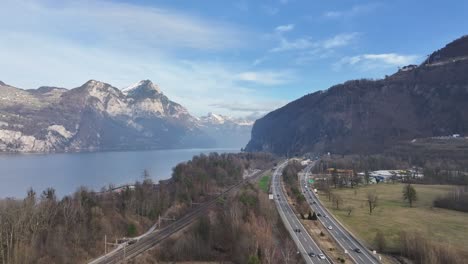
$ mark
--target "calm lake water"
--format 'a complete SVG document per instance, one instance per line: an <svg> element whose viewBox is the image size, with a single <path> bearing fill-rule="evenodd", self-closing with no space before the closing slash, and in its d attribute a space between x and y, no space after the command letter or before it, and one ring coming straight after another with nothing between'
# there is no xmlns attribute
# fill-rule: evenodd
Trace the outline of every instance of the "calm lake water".
<svg viewBox="0 0 468 264"><path fill-rule="evenodd" d="M39 194L47 187L55 187L58 197L72 193L80 186L85 186L98 191L104 186L111 184L117 185L132 183L137 180L142 180L142 172L146 168L154 181L170 178L174 166L181 162L189 160L195 155L213 152L223 153L230 152L238 152L238 149L180 149L176 150L163 150L115 152L74 153L52 154L43 154L0 155L0 198L11 197L22 198L26 195L26 191L31 187Z"/></svg>

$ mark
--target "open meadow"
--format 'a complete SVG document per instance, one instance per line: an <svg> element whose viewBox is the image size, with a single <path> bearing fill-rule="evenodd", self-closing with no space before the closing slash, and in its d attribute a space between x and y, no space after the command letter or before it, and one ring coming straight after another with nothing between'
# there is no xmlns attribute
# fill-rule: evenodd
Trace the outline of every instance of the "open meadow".
<svg viewBox="0 0 468 264"><path fill-rule="evenodd" d="M403 200L402 190L404 185L399 183L394 184L388 183L371 185L355 188L333 189L332 192L343 198L338 210L324 193L320 193L321 200L324 204L335 216L341 222L352 232L371 247L376 248L375 238L378 230L384 233L386 244L385 251L399 251L400 231L418 232L433 242L445 245L468 253L468 227L468 213L431 207L432 201L437 197L443 195L451 190L454 186L442 185L413 185L416 190L418 200L414 202L413 207L409 208L409 203ZM377 206L370 215L367 200L367 194L374 191L378 196Z"/></svg>

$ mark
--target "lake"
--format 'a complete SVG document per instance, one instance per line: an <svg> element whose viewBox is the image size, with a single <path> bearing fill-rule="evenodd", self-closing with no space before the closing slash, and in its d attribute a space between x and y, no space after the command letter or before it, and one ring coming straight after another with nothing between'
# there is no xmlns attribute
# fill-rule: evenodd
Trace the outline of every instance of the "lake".
<svg viewBox="0 0 468 264"><path fill-rule="evenodd" d="M65 195L73 193L79 186L85 186L98 191L103 187L112 184L116 186L142 180L142 172L146 168L155 182L170 178L174 166L181 162L189 160L195 155L203 153L207 154L211 152L225 153L230 152L239 152L239 149L179 149L173 150L132 151L118 152L67 153L53 154L0 154L0 198L10 197L21 198L25 197L27 191L31 186L39 195L46 187L53 187L59 197Z"/></svg>

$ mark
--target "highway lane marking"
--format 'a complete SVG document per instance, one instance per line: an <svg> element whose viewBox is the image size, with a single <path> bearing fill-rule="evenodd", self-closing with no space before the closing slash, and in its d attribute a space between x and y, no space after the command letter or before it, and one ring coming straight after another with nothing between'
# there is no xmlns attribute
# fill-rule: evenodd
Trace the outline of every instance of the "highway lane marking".
<svg viewBox="0 0 468 264"><path fill-rule="evenodd" d="M292 229L292 224L291 226L290 220L295 221L293 220L298 221L297 217L296 217L293 213L294 217L293 219L290 214L288 219L288 215L286 215L283 209L285 209L284 208L280 206L280 208L283 210L280 210L280 215L284 216L285 217L287 221L286 221L290 228ZM314 259L313 259L308 255L306 250L304 246L301 242L298 236L297 235L297 240L302 248L308 259L313 263L315 263ZM275 171L275 172L273 176L273 181L277 181L278 172L279 168L284 169L280 167ZM290 209L291 209L288 203L287 205L287 209ZM280 193L284 196L284 194L281 189ZM288 211L290 210L286 210Z"/></svg>
<svg viewBox="0 0 468 264"><path fill-rule="evenodd" d="M356 245L348 232L343 230L341 226L333 219L330 218L329 220L335 228L343 234L342 238L343 237L347 238L350 242L344 244L351 245L348 243L350 243L356 248L362 248L363 253L363 254L371 263L375 263L373 257L369 255L366 248L363 248L359 245ZM301 186L301 190L302 189L309 193L310 196L311 192L318 201L318 197L308 188L302 188L302 184ZM319 206L317 203L316 207L321 210L323 216L325 213L324 209ZM305 174L306 175L310 174L311 165L307 170ZM361 255L361 254L356 253L358 257L362 260ZM321 219L322 224L327 220ZM349 254L353 259L353 254ZM339 243L340 244L341 244L338 239L336 239ZM351 252L355 252L353 248ZM312 204L309 203L309 204L312 208ZM306 180L304 179L303 183ZM342 244L341 246L344 248ZM320 201L317 202L320 203Z"/></svg>

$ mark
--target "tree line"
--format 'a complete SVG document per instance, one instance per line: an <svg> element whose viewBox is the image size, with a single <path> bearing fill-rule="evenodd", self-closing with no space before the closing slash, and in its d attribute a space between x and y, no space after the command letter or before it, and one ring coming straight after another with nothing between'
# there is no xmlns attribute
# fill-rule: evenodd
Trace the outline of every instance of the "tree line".
<svg viewBox="0 0 468 264"><path fill-rule="evenodd" d="M71 263L84 262L104 253L104 235L110 241L144 232L155 222L159 215L177 217L190 210L192 201L202 202L211 198L213 193L241 180L246 169L266 167L274 161L272 155L259 153L223 154L212 153L212 154L195 156L192 160L178 165L174 168L172 178L155 185L148 171L144 171L141 180L130 186L116 191L111 185L99 193L81 186L76 192L59 199L51 187L39 194L34 190L30 189L23 200L7 199L0 200L0 263Z"/></svg>
<svg viewBox="0 0 468 264"><path fill-rule="evenodd" d="M436 198L433 202L434 207L436 207L448 209L455 210L463 212L468 212L468 186L463 186L465 187L458 187L453 189L452 191L445 195L440 197Z"/></svg>
<svg viewBox="0 0 468 264"><path fill-rule="evenodd" d="M274 204L268 198L267 194L262 192L252 184L248 184L233 196L229 196L217 204L216 208L211 211L180 237L168 240L151 253L157 259L161 261L211 261L256 264L264 263L269 264L297 263L301 262L301 256L296 254L297 249L282 224ZM140 259L137 263L146 263Z"/></svg>

